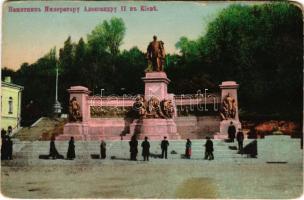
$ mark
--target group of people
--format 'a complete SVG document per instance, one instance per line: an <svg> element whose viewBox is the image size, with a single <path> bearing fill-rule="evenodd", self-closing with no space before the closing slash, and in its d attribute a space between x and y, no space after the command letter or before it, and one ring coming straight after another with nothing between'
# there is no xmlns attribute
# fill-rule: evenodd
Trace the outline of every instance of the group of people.
<svg viewBox="0 0 304 200"><path fill-rule="evenodd" d="M130 160L136 161L137 160L138 148L138 142L136 138L136 136L132 136L131 140L129 141L130 151ZM148 137L145 137L143 142L141 144L142 150L142 154L144 161L149 161L150 153L150 144L148 140ZM161 149L162 151L161 158L163 158L167 159L168 155L167 150L168 152L169 141L168 143L167 137L163 137L165 138L161 141Z"/></svg>
<svg viewBox="0 0 304 200"><path fill-rule="evenodd" d="M48 158L57 159L63 159L64 157L63 155L59 154L55 145L55 137L52 137L50 143L50 148ZM70 137L68 148L66 156L67 160L72 160L76 158L75 150L74 137ZM100 157L101 159L105 159L106 157L106 143L102 140L100 144Z"/></svg>
<svg viewBox="0 0 304 200"><path fill-rule="evenodd" d="M214 159L213 150L214 150L213 147L213 143L210 137L206 137L206 143L204 144L205 148L205 154L204 159L207 160L212 160ZM185 157L189 159L191 158L192 152L192 143L188 137L185 147L186 145L185 153Z"/></svg>
<svg viewBox="0 0 304 200"><path fill-rule="evenodd" d="M229 142L234 142L235 139L235 137L238 143L238 149L241 154L243 151L243 147L244 135L241 128L238 129L238 132L236 132L236 128L232 121L231 121L229 126L228 129L228 134Z"/></svg>
<svg viewBox="0 0 304 200"><path fill-rule="evenodd" d="M10 125L7 130L7 131L3 129L1 131L1 160L12 160L13 147L13 143L10 136L11 136L12 131L12 127Z"/></svg>
<svg viewBox="0 0 304 200"><path fill-rule="evenodd" d="M129 142L130 150L130 160L134 160L135 161L137 160L138 148L138 142L135 136L133 136ZM205 155L204 159L208 160L212 160L214 159L213 150L213 143L210 137L206 137L205 150ZM145 138L141 145L142 149L142 154L144 162L145 161L149 161L150 151L150 144L148 140L148 137L145 137ZM160 144L161 148L161 158L167 159L168 157L168 150L169 142L166 137L164 137ZM185 158L190 159L192 154L192 143L190 139L188 138L186 142L185 149Z"/></svg>
<svg viewBox="0 0 304 200"><path fill-rule="evenodd" d="M63 159L64 157L63 155L59 154L55 145L55 137L52 137L50 143L50 148L48 157L54 159ZM67 156L66 156L68 160L72 160L76 158L75 152L74 137L71 137L69 141L68 149L67 152Z"/></svg>
<svg viewBox="0 0 304 200"><path fill-rule="evenodd" d="M10 137L12 130L10 126L6 132L3 128L1 131L1 139L2 143L1 148L1 160L11 160L12 158L13 147L13 143ZM235 137L238 143L238 149L242 154L243 149L243 145L244 135L240 127L236 135L236 128L233 124L233 122L231 122L228 128L228 137L230 142L234 142ZM136 136L133 136L129 142L130 150L130 160L137 161L138 147L138 142ZM210 160L214 159L213 151L214 151L213 147L213 143L210 137L206 137L205 150L205 155L204 159ZM55 137L52 137L50 143L50 148L48 158L57 159L61 159L65 158L57 151L55 144ZM141 143L143 160L145 161L149 161L150 153L150 144L147 137L145 137L144 141ZM74 137L70 137L69 143L67 152L66 157L68 160L72 160L76 158L75 151ZM168 159L168 152L169 142L165 136L160 145L161 147L161 158ZM192 144L189 137L186 142L185 149L185 157L190 159L192 154ZM100 158L105 160L106 156L106 143L102 140L100 144Z"/></svg>

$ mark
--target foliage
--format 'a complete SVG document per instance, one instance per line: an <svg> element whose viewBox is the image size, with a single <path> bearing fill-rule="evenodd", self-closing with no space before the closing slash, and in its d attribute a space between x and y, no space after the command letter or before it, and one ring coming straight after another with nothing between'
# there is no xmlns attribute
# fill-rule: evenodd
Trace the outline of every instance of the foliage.
<svg viewBox="0 0 304 200"><path fill-rule="evenodd" d="M215 19L209 23L206 33L194 40L190 40L186 37L181 37L175 46L180 50L180 54L167 55L165 70L171 80L168 91L177 94L194 93L198 90L208 89L213 92L218 90L218 84L226 80L235 80L240 84L239 93L239 106L244 114L257 113L261 115L296 117L301 118L301 110L303 102L303 96L302 85L303 81L302 70L302 33L303 27L301 10L288 3L269 3L251 6L235 4L221 11ZM24 86L23 109L31 99L36 101L39 106L42 116L51 113L55 94L55 67L59 67L60 76L59 83L59 99L63 104L65 113L67 112L68 94L66 90L73 85L82 85L87 87L95 94L99 94L101 89L105 89L104 95L128 93L133 94L143 93L143 85L141 78L147 65L144 54L136 47L120 52L119 48L122 44L126 29L124 22L119 18L113 18L108 21L104 21L95 27L85 40L81 37L77 44L69 36L59 51L59 58L56 58L56 49L52 49L49 53L32 64L25 63L15 72L6 68L2 68L2 77L10 75L16 83Z"/></svg>
<svg viewBox="0 0 304 200"><path fill-rule="evenodd" d="M192 65L187 65L194 76L199 72L203 72L211 77L213 82L219 85L221 81L228 80L234 80L240 83L239 95L240 107L248 112L253 112L271 115L275 114L284 116L301 118L301 110L303 101L302 82L303 84L302 67L302 57L303 53L302 40L302 33L303 27L301 10L291 4L285 3L272 3L268 4L250 6L242 5L232 5L220 12L217 18L213 21L209 23L206 35L202 36L196 41L201 55L197 56L197 50L188 50L190 42L185 38L181 38L178 44L183 55L188 54L188 57L200 57L200 68Z"/></svg>

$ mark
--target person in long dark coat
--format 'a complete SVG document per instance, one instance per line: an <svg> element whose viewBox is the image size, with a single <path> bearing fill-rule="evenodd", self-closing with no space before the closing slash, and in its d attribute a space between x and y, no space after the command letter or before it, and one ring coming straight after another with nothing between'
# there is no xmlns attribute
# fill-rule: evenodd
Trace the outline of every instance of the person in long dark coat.
<svg viewBox="0 0 304 200"><path fill-rule="evenodd" d="M185 154L186 158L190 159L191 157L191 148L192 144L189 138L188 138L186 143L186 147Z"/></svg>
<svg viewBox="0 0 304 200"><path fill-rule="evenodd" d="M230 142L234 142L236 131L236 127L234 126L232 121L231 121L229 126L228 129L228 134L229 140Z"/></svg>
<svg viewBox="0 0 304 200"><path fill-rule="evenodd" d="M243 151L243 147L244 135L240 127L239 129L236 137L238 142L238 147L239 153L241 153L242 155Z"/></svg>
<svg viewBox="0 0 304 200"><path fill-rule="evenodd" d="M101 139L100 149L100 153L101 159L105 159L106 157L106 144L103 139L102 141Z"/></svg>
<svg viewBox="0 0 304 200"><path fill-rule="evenodd" d="M144 159L144 161L149 161L149 157L150 153L149 148L150 150L150 143L148 141L148 137L145 137L145 139L142 143L141 145L142 147L142 155Z"/></svg>
<svg viewBox="0 0 304 200"><path fill-rule="evenodd" d="M138 142L136 138L136 136L132 136L131 141L129 141L130 151L130 160L132 160L136 161L138 159L136 159L138 151Z"/></svg>
<svg viewBox="0 0 304 200"><path fill-rule="evenodd" d="M164 158L167 159L167 152L169 144L168 139L167 141L167 137L164 137L164 138L161 143L162 154L162 158L166 157Z"/></svg>
<svg viewBox="0 0 304 200"><path fill-rule="evenodd" d="M8 137L7 135L4 135L1 142L2 143L1 146L1 160L7 160L8 158L8 151L9 147L8 149L9 144Z"/></svg>
<svg viewBox="0 0 304 200"><path fill-rule="evenodd" d="M1 132L1 139L4 140L5 135L6 137L6 132L2 127Z"/></svg>
<svg viewBox="0 0 304 200"><path fill-rule="evenodd" d="M75 159L76 155L75 157L75 150L74 137L71 137L69 143L67 154L67 159L71 160Z"/></svg>
<svg viewBox="0 0 304 200"><path fill-rule="evenodd" d="M213 143L210 138L211 137L206 137L207 141L206 139L205 148L205 159L208 160L206 159L212 160L214 159L213 152L214 151L213 147Z"/></svg>
<svg viewBox="0 0 304 200"><path fill-rule="evenodd" d="M58 152L55 145L55 137L52 137L50 142L50 146L49 157L53 157L51 158L54 159L58 158L60 154Z"/></svg>
<svg viewBox="0 0 304 200"><path fill-rule="evenodd" d="M8 140L7 141L7 158L8 160L12 160L13 147L13 143L10 137L8 136L7 135Z"/></svg>

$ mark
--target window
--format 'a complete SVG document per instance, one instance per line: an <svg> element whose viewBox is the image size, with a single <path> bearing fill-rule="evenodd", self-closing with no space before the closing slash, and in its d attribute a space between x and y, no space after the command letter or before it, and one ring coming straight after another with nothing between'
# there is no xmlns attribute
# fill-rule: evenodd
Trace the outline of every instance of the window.
<svg viewBox="0 0 304 200"><path fill-rule="evenodd" d="M9 97L8 105L9 107L8 112L9 114L13 114L13 98L11 97Z"/></svg>

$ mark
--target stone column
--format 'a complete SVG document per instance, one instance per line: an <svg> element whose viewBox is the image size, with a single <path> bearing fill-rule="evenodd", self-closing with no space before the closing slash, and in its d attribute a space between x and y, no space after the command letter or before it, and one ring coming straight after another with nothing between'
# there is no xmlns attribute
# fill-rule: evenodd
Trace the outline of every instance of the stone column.
<svg viewBox="0 0 304 200"><path fill-rule="evenodd" d="M74 96L75 97L80 106L80 112L82 117L82 121L80 122L70 122L64 125L64 134L57 137L55 138L58 140L68 140L73 136L75 140L90 140L89 130L89 126L88 122L90 113L88 104L87 99L90 92L87 87L79 86L73 86L68 89L68 90L71 100Z"/></svg>
<svg viewBox="0 0 304 200"><path fill-rule="evenodd" d="M83 122L87 122L89 117L89 110L87 100L87 98L91 91L88 90L88 88L81 86L72 86L68 91L70 95L70 100L74 97L76 97L77 101L78 102L80 106L80 110L82 118L83 118Z"/></svg>
<svg viewBox="0 0 304 200"><path fill-rule="evenodd" d="M227 139L228 137L228 127L232 121L238 132L238 128L241 128L241 124L239 120L238 107L238 101L237 92L239 85L234 81L225 81L220 85L219 86L221 90L221 105L222 105L224 98L229 94L235 101L236 111L235 118L231 118L226 120L222 120L220 123L220 133L215 135L215 138L218 139Z"/></svg>

